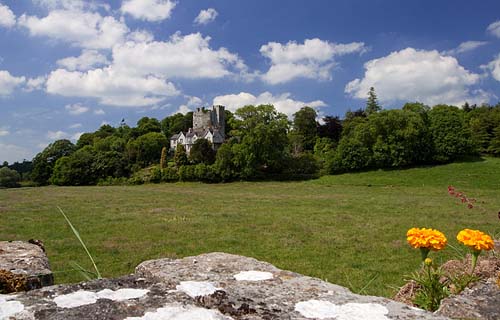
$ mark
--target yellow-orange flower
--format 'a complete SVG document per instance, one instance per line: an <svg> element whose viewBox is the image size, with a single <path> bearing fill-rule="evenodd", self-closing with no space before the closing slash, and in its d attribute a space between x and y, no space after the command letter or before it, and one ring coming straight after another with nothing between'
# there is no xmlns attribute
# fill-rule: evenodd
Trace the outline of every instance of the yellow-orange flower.
<svg viewBox="0 0 500 320"><path fill-rule="evenodd" d="M420 228L410 228L407 233L407 240L410 245L415 248L421 248L438 251L444 248L447 244L447 240L443 233L439 231L434 229Z"/></svg>
<svg viewBox="0 0 500 320"><path fill-rule="evenodd" d="M476 251L486 250L490 250L494 248L494 242L490 236L478 230L464 229L459 232L457 236L457 240L467 246Z"/></svg>

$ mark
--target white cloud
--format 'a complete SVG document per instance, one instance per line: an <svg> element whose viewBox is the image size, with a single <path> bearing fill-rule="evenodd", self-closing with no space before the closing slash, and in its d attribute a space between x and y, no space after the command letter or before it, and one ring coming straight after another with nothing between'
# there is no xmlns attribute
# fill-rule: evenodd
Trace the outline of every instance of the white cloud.
<svg viewBox="0 0 500 320"><path fill-rule="evenodd" d="M117 21L114 17L108 16L103 17L98 13L79 10L52 10L46 17L40 18L34 16L22 15L19 19L19 25L27 28L32 36L45 36L57 40L68 42L76 46L92 49L103 49L110 48L115 44L123 41L124 37L129 31L127 27L123 22Z"/></svg>
<svg viewBox="0 0 500 320"><path fill-rule="evenodd" d="M146 30L137 30L132 32L127 35L127 39L128 41L139 42L150 42L154 40L154 35L150 32Z"/></svg>
<svg viewBox="0 0 500 320"><path fill-rule="evenodd" d="M490 73L495 80L500 81L500 54L496 56L495 59L486 65L482 65L481 68L491 72Z"/></svg>
<svg viewBox="0 0 500 320"><path fill-rule="evenodd" d="M5 27L9 28L14 26L16 22L16 17L9 7L0 3L0 27Z"/></svg>
<svg viewBox="0 0 500 320"><path fill-rule="evenodd" d="M94 114L97 115L105 115L105 111L102 109L96 109L98 110L94 110Z"/></svg>
<svg viewBox="0 0 500 320"><path fill-rule="evenodd" d="M0 137L9 135L10 133L8 129L4 127L0 127Z"/></svg>
<svg viewBox="0 0 500 320"><path fill-rule="evenodd" d="M284 93L280 95L274 96L269 92L265 92L257 96L245 92L241 92L238 94L233 94L218 96L213 99L213 105L223 105L233 112L242 107L248 105L272 104L276 108L278 112L284 113L290 117L304 106L315 108L321 107L326 105L322 100L318 100L307 102L292 99L290 93Z"/></svg>
<svg viewBox="0 0 500 320"><path fill-rule="evenodd" d="M354 98L365 99L370 87L374 87L381 102L408 101L419 101L431 105L442 103L460 105L467 101L473 103L479 103L487 101L490 97L483 91L473 91L470 87L478 83L480 76L467 70L459 64L454 57L441 55L436 51L417 50L412 48L408 48L397 52L393 52L387 56L365 62L365 73L363 79L356 79L348 83L345 88L345 92L351 94Z"/></svg>
<svg viewBox="0 0 500 320"><path fill-rule="evenodd" d="M205 10L201 10L196 18L195 17L194 23L202 25L205 25L215 20L218 15L218 13L215 9L211 8L209 8Z"/></svg>
<svg viewBox="0 0 500 320"><path fill-rule="evenodd" d="M82 71L88 70L95 66L109 65L109 62L105 56L96 50L83 50L80 56L76 57L68 57L57 61L58 65L67 69L73 71L77 70Z"/></svg>
<svg viewBox="0 0 500 320"><path fill-rule="evenodd" d="M363 42L356 42L345 44L337 44L316 38L312 39L306 39L302 45L292 41L284 45L280 43L270 42L260 48L261 54L271 60L271 66L267 73L262 75L262 79L271 84L277 84L287 82L297 78L307 78L312 79L327 80L331 79L331 70L335 65L334 57L354 53L362 53L367 50Z"/></svg>
<svg viewBox="0 0 500 320"><path fill-rule="evenodd" d="M478 48L487 44L488 44L488 42L482 41L465 41L467 42L462 42L458 47L451 50L444 51L440 54L445 55L455 55L474 50Z"/></svg>
<svg viewBox="0 0 500 320"><path fill-rule="evenodd" d="M26 81L25 77L18 77L12 76L9 72L4 70L0 70L0 97L10 95L16 87L22 84Z"/></svg>
<svg viewBox="0 0 500 320"><path fill-rule="evenodd" d="M80 115L89 111L89 108L80 104L76 103L78 104L74 104L66 105L65 108L68 112L69 113L73 115Z"/></svg>
<svg viewBox="0 0 500 320"><path fill-rule="evenodd" d="M73 72L62 69L58 69L50 73L47 82L47 92L53 94L58 94L63 96L80 97L91 97L99 99L99 102L106 105L135 107L151 105L155 104L169 96L174 96L180 94L173 84L161 78L153 76L137 76L118 72L111 67L106 68L90 70L86 72L73 71Z"/></svg>
<svg viewBox="0 0 500 320"><path fill-rule="evenodd" d="M70 136L70 140L75 141L77 141L84 132L77 132Z"/></svg>
<svg viewBox="0 0 500 320"><path fill-rule="evenodd" d="M174 77L189 78L219 78L234 74L234 71L241 71L246 70L246 66L237 54L230 53L227 49L223 48L216 50L211 49L209 45L210 37L204 37L199 33L190 34L185 36L176 33L166 42L129 42L113 47L113 53L114 65L117 69L128 73L144 75L151 74L170 78Z"/></svg>
<svg viewBox="0 0 500 320"><path fill-rule="evenodd" d="M47 138L51 140L55 140L66 139L69 137L69 134L63 131L59 131L61 130L57 131L48 131L46 135Z"/></svg>
<svg viewBox="0 0 500 320"><path fill-rule="evenodd" d="M82 124L80 123L76 123L74 124L69 126L70 129L74 129L81 128L82 126Z"/></svg>
<svg viewBox="0 0 500 320"><path fill-rule="evenodd" d="M491 34L498 38L500 38L500 20L499 20L492 23L487 27L487 31Z"/></svg>
<svg viewBox="0 0 500 320"><path fill-rule="evenodd" d="M33 152L23 147L11 144L0 143L0 162L7 161L10 163L14 163L16 161L21 161L24 159L32 159L33 155Z"/></svg>
<svg viewBox="0 0 500 320"><path fill-rule="evenodd" d="M173 9L175 8L176 2L169 0L126 0L122 2L121 11L130 15L135 18L154 22L164 20L169 18Z"/></svg>
<svg viewBox="0 0 500 320"><path fill-rule="evenodd" d="M187 96L188 100L186 104L187 106L192 107L197 107L201 105L202 104L202 100L198 97L194 96Z"/></svg>
<svg viewBox="0 0 500 320"><path fill-rule="evenodd" d="M25 91L30 92L35 90L39 90L43 89L44 86L46 81L46 77L44 76L38 76L40 77L33 78L29 78L26 83L26 85L24 89Z"/></svg>
<svg viewBox="0 0 500 320"><path fill-rule="evenodd" d="M186 114L189 112L194 111L191 108L186 105L181 105L177 110L172 113L172 115L175 114L180 113L185 115Z"/></svg>

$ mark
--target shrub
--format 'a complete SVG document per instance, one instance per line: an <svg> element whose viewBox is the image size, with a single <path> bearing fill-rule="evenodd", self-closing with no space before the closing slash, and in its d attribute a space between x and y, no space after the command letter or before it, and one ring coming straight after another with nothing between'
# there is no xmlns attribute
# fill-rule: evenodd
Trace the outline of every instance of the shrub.
<svg viewBox="0 0 500 320"><path fill-rule="evenodd" d="M0 168L0 187L12 188L13 187L19 187L19 182L21 179L19 174L17 171L9 169L8 167L4 167Z"/></svg>

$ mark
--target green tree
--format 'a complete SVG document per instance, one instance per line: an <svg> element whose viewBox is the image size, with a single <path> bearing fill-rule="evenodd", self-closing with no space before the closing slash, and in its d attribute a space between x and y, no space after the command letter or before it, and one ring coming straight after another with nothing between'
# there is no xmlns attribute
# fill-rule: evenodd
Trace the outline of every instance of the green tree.
<svg viewBox="0 0 500 320"><path fill-rule="evenodd" d="M197 139L194 143L190 150L189 159L192 163L197 164L201 163L210 165L214 163L215 159L215 151L213 150L212 143L206 139Z"/></svg>
<svg viewBox="0 0 500 320"><path fill-rule="evenodd" d="M366 105L366 114L369 115L377 112L381 110L381 106L379 105L377 95L376 95L374 87L370 87L370 89L368 93L368 97Z"/></svg>
<svg viewBox="0 0 500 320"><path fill-rule="evenodd" d="M5 166L4 166L0 168L0 188L4 187L7 188L19 187L19 182L21 178L18 172L9 168Z"/></svg>
<svg viewBox="0 0 500 320"><path fill-rule="evenodd" d="M151 164L159 162L162 148L168 144L168 140L162 133L156 132L151 132L140 136L134 140L130 140L127 145L127 150L129 158L131 161L136 163L143 167L145 167Z"/></svg>
<svg viewBox="0 0 500 320"><path fill-rule="evenodd" d="M470 137L470 133L465 124L463 111L457 107L445 105L436 105L428 113L429 117L430 127L429 127L432 137L434 151L434 160L438 162L447 162L452 161L463 155L471 154L473 149L472 141Z"/></svg>
<svg viewBox="0 0 500 320"><path fill-rule="evenodd" d="M232 151L234 155L233 162L237 168L242 178L248 178L259 174L272 173L280 173L284 168L286 161L289 158L287 133L289 128L289 123L285 114L278 113L272 105L260 105L258 106L246 106L237 110L235 114L238 119L235 123L234 135L239 142L232 146Z"/></svg>
<svg viewBox="0 0 500 320"><path fill-rule="evenodd" d="M313 150L316 139L318 128L318 124L316 120L317 115L316 111L312 108L307 106L302 108L294 114L293 125L293 129L302 139L301 143L303 150Z"/></svg>
<svg viewBox="0 0 500 320"><path fill-rule="evenodd" d="M76 148L75 145L68 140L62 139L64 140L58 140L52 143L41 152L34 157L33 162L33 168L31 176L34 181L41 185L48 184L54 168L56 162L60 157L68 156L74 152Z"/></svg>
<svg viewBox="0 0 500 320"><path fill-rule="evenodd" d="M323 120L323 124L319 125L318 130L318 136L322 138L328 138L334 141L338 142L340 139L342 132L342 126L343 128L342 122L339 118L338 116L327 116L322 119Z"/></svg>
<svg viewBox="0 0 500 320"><path fill-rule="evenodd" d="M175 165L178 167L184 166L188 164L188 159L185 147L181 144L178 144L175 151L174 158Z"/></svg>
<svg viewBox="0 0 500 320"><path fill-rule="evenodd" d="M137 127L138 133L139 135L143 135L152 132L161 132L161 123L156 119L154 118L144 117L137 121Z"/></svg>
<svg viewBox="0 0 500 320"><path fill-rule="evenodd" d="M214 164L215 169L217 173L223 181L230 181L238 176L237 169L234 164L233 161L234 154L232 150L233 145L235 140L230 140L220 146L217 152L216 156L216 160Z"/></svg>
<svg viewBox="0 0 500 320"><path fill-rule="evenodd" d="M91 185L96 183L98 178L94 170L94 164L96 157L96 151L90 146L86 146L80 149L79 149L70 155L59 158L55 164L51 180L52 183L58 185Z"/></svg>

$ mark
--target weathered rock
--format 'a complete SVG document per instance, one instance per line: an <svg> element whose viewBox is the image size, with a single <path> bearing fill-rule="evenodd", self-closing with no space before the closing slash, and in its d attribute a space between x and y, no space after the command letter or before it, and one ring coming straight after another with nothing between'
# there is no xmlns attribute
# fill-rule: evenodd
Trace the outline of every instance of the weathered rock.
<svg viewBox="0 0 500 320"><path fill-rule="evenodd" d="M494 279L490 277L490 279L476 283L471 288L467 288L458 295L453 295L443 300L437 313L451 318L468 319L479 319L496 320L500 319L500 289Z"/></svg>
<svg viewBox="0 0 500 320"><path fill-rule="evenodd" d="M236 319L335 319L339 320L374 319L448 319L443 317L384 298L358 295L351 293L348 289L316 279L288 271L281 270L270 264L246 257L221 253L211 253L177 260L167 259L146 261L138 266L135 274L115 279L105 279L69 285L52 286L15 295L0 296L0 317L19 319L201 319L227 320Z"/></svg>
<svg viewBox="0 0 500 320"><path fill-rule="evenodd" d="M45 253L39 245L29 243L21 241L0 241L0 270L5 270L13 274L22 276L26 278L26 282L25 289L28 290L53 285L54 282L48 259Z"/></svg>

